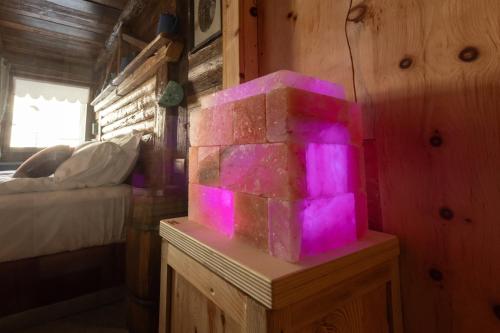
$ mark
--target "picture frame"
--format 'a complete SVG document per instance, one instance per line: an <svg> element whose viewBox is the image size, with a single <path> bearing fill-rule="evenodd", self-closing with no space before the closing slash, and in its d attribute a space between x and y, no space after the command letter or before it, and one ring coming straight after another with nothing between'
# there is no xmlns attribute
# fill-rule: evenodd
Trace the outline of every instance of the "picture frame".
<svg viewBox="0 0 500 333"><path fill-rule="evenodd" d="M191 5L192 39L192 46L191 53L194 53L207 45L222 34L222 0L192 0Z"/></svg>

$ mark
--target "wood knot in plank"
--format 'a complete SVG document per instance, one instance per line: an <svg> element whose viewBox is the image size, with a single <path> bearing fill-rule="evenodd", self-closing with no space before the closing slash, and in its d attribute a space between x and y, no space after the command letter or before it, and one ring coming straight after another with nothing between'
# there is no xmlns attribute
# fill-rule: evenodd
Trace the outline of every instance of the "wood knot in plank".
<svg viewBox="0 0 500 333"><path fill-rule="evenodd" d="M363 4L360 4L350 9L347 17L347 21L357 23L363 20L367 12L367 6Z"/></svg>
<svg viewBox="0 0 500 333"><path fill-rule="evenodd" d="M254 17L257 17L258 13L257 7L256 6L252 6L249 11L250 15Z"/></svg>
<svg viewBox="0 0 500 333"><path fill-rule="evenodd" d="M431 279L438 282L443 280L443 276L442 272L435 268L431 268L429 271L429 275Z"/></svg>
<svg viewBox="0 0 500 333"><path fill-rule="evenodd" d="M437 131L436 130L430 138L429 141L431 145L431 146L435 147L439 147L442 145L443 141L443 140L439 132Z"/></svg>
<svg viewBox="0 0 500 333"><path fill-rule="evenodd" d="M453 212L450 208L446 207L441 207L439 211L439 214L442 219L447 220L452 220L454 216L454 214Z"/></svg>
<svg viewBox="0 0 500 333"><path fill-rule="evenodd" d="M459 59L465 62L471 62L476 60L479 56L479 50L475 47L468 46L470 47L465 47L459 54Z"/></svg>
<svg viewBox="0 0 500 333"><path fill-rule="evenodd" d="M408 69L413 64L413 60L412 58L408 56L409 57L405 57L400 61L399 66L402 69Z"/></svg>

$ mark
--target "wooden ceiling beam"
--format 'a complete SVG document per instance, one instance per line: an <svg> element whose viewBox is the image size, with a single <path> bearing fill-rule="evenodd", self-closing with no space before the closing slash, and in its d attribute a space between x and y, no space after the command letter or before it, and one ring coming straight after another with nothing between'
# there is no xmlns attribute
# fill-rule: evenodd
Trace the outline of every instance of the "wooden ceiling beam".
<svg viewBox="0 0 500 333"><path fill-rule="evenodd" d="M132 18L138 16L142 12L144 8L151 0L128 0L126 5L105 44L105 46L98 58L95 66L95 70L98 70L108 60L111 55L114 45L122 28L122 26Z"/></svg>
<svg viewBox="0 0 500 333"><path fill-rule="evenodd" d="M95 3L109 7L115 8L121 10L123 10L126 4L126 0L91 0L88 2L92 2Z"/></svg>
<svg viewBox="0 0 500 333"><path fill-rule="evenodd" d="M93 75L77 76L70 73L65 73L49 70L38 70L34 68L22 66L12 66L11 68L13 75L25 78L37 79L43 81L56 82L79 85L89 87L94 85L93 79Z"/></svg>
<svg viewBox="0 0 500 333"><path fill-rule="evenodd" d="M53 49L41 48L36 45L27 43L17 44L6 43L4 51L10 53L24 54L28 54L35 57L42 58L50 60L54 60L63 63L75 64L84 66L88 66L92 67L96 58L79 56L69 54L65 54L61 52L57 52L57 49Z"/></svg>
<svg viewBox="0 0 500 333"><path fill-rule="evenodd" d="M104 42L105 35L89 31L79 29L35 18L22 15L18 15L11 12L10 13L4 10L0 12L0 20L3 26L9 26L15 29L25 30L28 29L31 31L54 33L60 35L66 36L66 38L72 38L95 44L100 45ZM25 28L19 27L19 25L25 26Z"/></svg>
<svg viewBox="0 0 500 333"><path fill-rule="evenodd" d="M74 28L93 32L106 35L112 30L114 24L106 23L101 23L99 20L72 14L54 10L43 5L43 1L34 2L31 0L21 2L0 0L0 3L2 7L2 11L7 14L21 15L38 19Z"/></svg>
<svg viewBox="0 0 500 333"><path fill-rule="evenodd" d="M115 8L110 7L97 3L98 1L92 2L94 1L76 0L45 0L51 3L74 10L94 15L103 16L101 15L108 16L114 16L116 20L120 14L120 10Z"/></svg>
<svg viewBox="0 0 500 333"><path fill-rule="evenodd" d="M29 32L38 34L44 36L48 36L55 37L59 38L63 40L77 40L90 45L101 46L103 41L99 40L84 39L77 36L72 35L65 33L54 31L49 30L37 27L31 26L16 22L9 21L4 19L0 19L0 26L11 29L21 31Z"/></svg>
<svg viewBox="0 0 500 333"><path fill-rule="evenodd" d="M10 63L15 64L26 66L45 68L49 68L54 70L58 70L62 72L87 73L92 70L91 66L87 66L79 64L67 62L58 61L53 59L48 59L25 54L21 53L5 52L4 54L6 59L8 59Z"/></svg>
<svg viewBox="0 0 500 333"><path fill-rule="evenodd" d="M54 52L62 52L66 53L71 52L78 52L79 55L91 56L95 57L99 53L102 48L102 45L92 45L78 40L66 39L62 39L57 36L49 35L50 34L41 35L35 32L27 31L23 31L2 27L0 25L0 31L4 37L4 42L16 43L19 44L28 43L33 45L33 47L40 47L46 49L50 49L54 48Z"/></svg>

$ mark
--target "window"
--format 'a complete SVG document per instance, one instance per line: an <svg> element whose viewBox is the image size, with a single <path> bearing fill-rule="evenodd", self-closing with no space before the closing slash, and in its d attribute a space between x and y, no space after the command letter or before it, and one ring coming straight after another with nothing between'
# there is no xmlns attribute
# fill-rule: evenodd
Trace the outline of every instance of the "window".
<svg viewBox="0 0 500 333"><path fill-rule="evenodd" d="M87 105L89 96L89 89L85 88L20 78L14 78L14 93L12 123L10 139L10 147L14 148L27 147L47 147L60 144L75 146L85 141L85 132Z"/></svg>

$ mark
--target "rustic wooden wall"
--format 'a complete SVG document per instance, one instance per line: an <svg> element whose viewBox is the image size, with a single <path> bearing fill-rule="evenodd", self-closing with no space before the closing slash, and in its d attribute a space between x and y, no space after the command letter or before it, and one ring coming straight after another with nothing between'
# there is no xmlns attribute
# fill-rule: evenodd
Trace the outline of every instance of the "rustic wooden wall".
<svg viewBox="0 0 500 333"><path fill-rule="evenodd" d="M176 14L176 0L150 0L147 1L144 9L138 16L133 18L130 22L127 23L127 27L129 31L133 36L149 43L156 36L158 20L161 13L165 13Z"/></svg>
<svg viewBox="0 0 500 333"><path fill-rule="evenodd" d="M495 258L500 252L500 226L495 209L500 201L500 135L499 92L500 3L494 0L474 1L444 0L379 1L369 0L322 1L318 0L259 1L259 71L260 75L286 68L344 84L350 99L358 101L364 108L366 145L372 182L379 186L382 220L374 224L400 237L402 248L402 284L406 332L500 332L500 262Z"/></svg>
<svg viewBox="0 0 500 333"><path fill-rule="evenodd" d="M176 158L180 168L182 166L187 167L188 162L187 155L189 144L188 132L189 120L188 113L200 108L200 98L206 95L217 91L222 88L222 38L216 39L204 47L194 52L192 48L193 42L193 33L192 12L191 1L177 0L177 5L176 9L179 20L179 33L185 42L186 48L183 56L179 61L176 74L176 78L183 87L185 94L185 98L182 104L178 109L177 142ZM187 192L187 183L185 183L186 190Z"/></svg>

